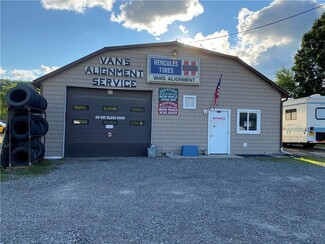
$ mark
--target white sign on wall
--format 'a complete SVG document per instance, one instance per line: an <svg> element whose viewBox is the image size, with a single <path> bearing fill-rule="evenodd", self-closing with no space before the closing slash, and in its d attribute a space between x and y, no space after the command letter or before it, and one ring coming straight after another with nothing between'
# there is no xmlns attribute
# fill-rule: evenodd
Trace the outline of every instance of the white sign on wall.
<svg viewBox="0 0 325 244"><path fill-rule="evenodd" d="M147 81L149 83L174 84L173 83L185 85L200 85L200 60L197 58L179 58L156 56L148 55L148 62L147 66L148 70Z"/></svg>

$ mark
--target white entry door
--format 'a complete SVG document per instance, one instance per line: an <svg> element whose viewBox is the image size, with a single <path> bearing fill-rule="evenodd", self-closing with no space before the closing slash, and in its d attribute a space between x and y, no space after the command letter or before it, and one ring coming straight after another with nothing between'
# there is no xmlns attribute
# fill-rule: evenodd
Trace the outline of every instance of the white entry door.
<svg viewBox="0 0 325 244"><path fill-rule="evenodd" d="M209 110L209 114L208 119L209 119L208 124L209 133L208 134L208 154L229 154L230 152L230 125L229 121L230 115L230 111L228 110Z"/></svg>

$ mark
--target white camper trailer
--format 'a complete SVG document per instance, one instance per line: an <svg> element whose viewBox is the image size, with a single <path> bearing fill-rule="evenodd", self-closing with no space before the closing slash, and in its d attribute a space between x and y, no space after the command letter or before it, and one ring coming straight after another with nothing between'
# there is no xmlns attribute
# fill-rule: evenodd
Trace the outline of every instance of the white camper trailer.
<svg viewBox="0 0 325 244"><path fill-rule="evenodd" d="M321 96L318 94L307 97L296 99L289 100L283 103L283 129L282 134L283 144L301 144L306 147L312 147L318 144L325 144L325 96Z"/></svg>

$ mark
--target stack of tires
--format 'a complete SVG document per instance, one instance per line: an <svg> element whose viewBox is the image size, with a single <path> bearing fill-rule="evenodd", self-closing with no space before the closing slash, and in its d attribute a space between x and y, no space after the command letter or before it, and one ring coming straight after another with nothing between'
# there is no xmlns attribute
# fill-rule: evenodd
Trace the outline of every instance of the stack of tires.
<svg viewBox="0 0 325 244"><path fill-rule="evenodd" d="M7 124L9 127L6 131L4 141L5 144L11 144L4 150L9 155L1 155L2 161L7 161L6 163L2 162L2 166L27 166L44 158L45 148L41 139L48 131L49 127L44 115L47 107L47 100L37 92L32 86L26 85L17 85L17 86L9 90L6 95L6 100L9 106L8 111L8 117Z"/></svg>

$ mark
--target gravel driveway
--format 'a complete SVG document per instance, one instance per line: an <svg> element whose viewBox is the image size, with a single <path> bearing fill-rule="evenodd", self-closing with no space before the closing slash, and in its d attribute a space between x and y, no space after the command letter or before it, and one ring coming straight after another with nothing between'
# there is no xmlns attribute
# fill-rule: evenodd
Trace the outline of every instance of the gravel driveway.
<svg viewBox="0 0 325 244"><path fill-rule="evenodd" d="M322 145L318 145L313 148L305 148L299 145L294 145L292 146L288 146L284 148L285 151L290 153L295 156L302 157L312 157L325 158L325 147Z"/></svg>
<svg viewBox="0 0 325 244"><path fill-rule="evenodd" d="M325 167L290 161L260 161L252 158L238 159L180 159L174 160L167 158L114 158L105 160L66 160L48 174L39 176L27 177L1 182L1 243L159 243L325 243Z"/></svg>

